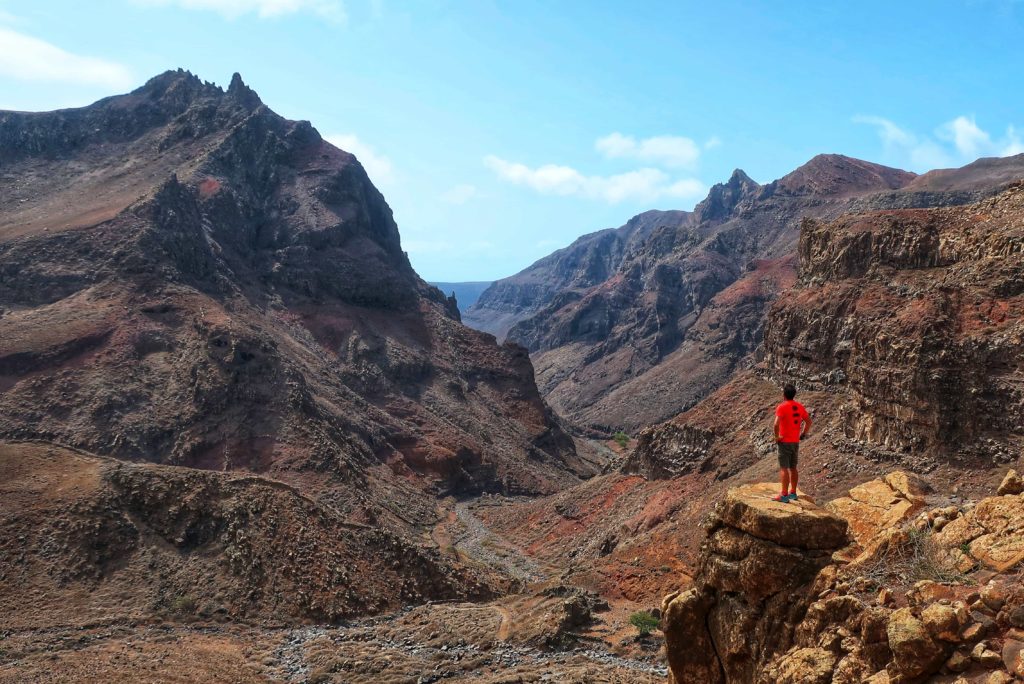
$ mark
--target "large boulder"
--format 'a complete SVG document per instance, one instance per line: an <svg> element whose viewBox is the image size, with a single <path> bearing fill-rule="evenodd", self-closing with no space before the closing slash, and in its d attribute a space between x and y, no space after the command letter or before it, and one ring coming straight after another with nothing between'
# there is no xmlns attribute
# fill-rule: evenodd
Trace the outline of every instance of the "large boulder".
<svg viewBox="0 0 1024 684"><path fill-rule="evenodd" d="M1015 469L1010 469L1005 476L997 490L997 495L1001 496L1006 495L1018 495L1024 493L1024 481Z"/></svg>
<svg viewBox="0 0 1024 684"><path fill-rule="evenodd" d="M847 524L843 519L816 505L812 499L803 494L795 502L785 503L776 502L771 499L778 492L775 484L764 483L730 489L716 511L716 515L722 524L761 540L772 542L781 546L802 549L835 549L847 544Z"/></svg>
<svg viewBox="0 0 1024 684"><path fill-rule="evenodd" d="M917 678L935 672L947 658L948 654L943 645L930 634L924 622L916 617L910 608L902 608L893 612L889 618L886 630L889 646L893 654L893 659L887 668L892 682L912 681Z"/></svg>
<svg viewBox="0 0 1024 684"><path fill-rule="evenodd" d="M826 508L848 522L851 536L863 547L868 547L883 531L897 527L907 521L925 506L925 497L928 487L920 477L900 471L885 476L857 486L850 490L847 496L841 497L826 504Z"/></svg>
<svg viewBox="0 0 1024 684"><path fill-rule="evenodd" d="M939 546L950 550L967 549L972 558L987 567L998 572L1007 570L1024 561L1024 495L1005 495L983 499L971 510L946 525L934 538Z"/></svg>

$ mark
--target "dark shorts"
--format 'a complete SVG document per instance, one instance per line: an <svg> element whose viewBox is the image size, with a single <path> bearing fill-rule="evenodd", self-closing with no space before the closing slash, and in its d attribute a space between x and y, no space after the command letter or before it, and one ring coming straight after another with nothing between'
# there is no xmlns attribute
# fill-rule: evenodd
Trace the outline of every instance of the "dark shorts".
<svg viewBox="0 0 1024 684"><path fill-rule="evenodd" d="M798 451L799 443L788 443L778 442L778 459L780 468L793 469L797 468L798 462Z"/></svg>

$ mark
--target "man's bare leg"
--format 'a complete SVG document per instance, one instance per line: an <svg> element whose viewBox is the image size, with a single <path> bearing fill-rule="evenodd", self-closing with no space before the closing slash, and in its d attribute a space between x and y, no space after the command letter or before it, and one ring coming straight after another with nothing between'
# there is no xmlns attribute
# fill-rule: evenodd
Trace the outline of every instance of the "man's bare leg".
<svg viewBox="0 0 1024 684"><path fill-rule="evenodd" d="M790 470L792 469L780 468L780 474L781 492L782 496L786 496L789 492Z"/></svg>
<svg viewBox="0 0 1024 684"><path fill-rule="evenodd" d="M788 492L791 494L797 494L798 479L799 480L798 470L796 468L788 469L789 488ZM785 483L783 486L785 487Z"/></svg>

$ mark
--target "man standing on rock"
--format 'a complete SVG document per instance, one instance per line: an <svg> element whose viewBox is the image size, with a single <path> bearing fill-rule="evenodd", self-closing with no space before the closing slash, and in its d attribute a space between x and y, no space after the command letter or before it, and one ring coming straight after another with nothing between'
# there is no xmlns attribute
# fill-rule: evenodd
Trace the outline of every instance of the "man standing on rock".
<svg viewBox="0 0 1024 684"><path fill-rule="evenodd" d="M781 493L772 500L787 503L797 499L798 471L798 449L800 441L808 436L812 423L808 413L803 405L795 400L796 388L791 384L786 384L783 390L784 401L778 405L775 412L774 433L778 448L778 456L780 471Z"/></svg>

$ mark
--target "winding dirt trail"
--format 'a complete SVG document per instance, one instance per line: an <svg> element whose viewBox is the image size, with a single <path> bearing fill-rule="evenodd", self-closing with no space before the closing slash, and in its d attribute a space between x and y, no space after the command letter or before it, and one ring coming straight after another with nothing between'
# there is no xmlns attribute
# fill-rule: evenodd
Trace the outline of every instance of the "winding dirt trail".
<svg viewBox="0 0 1024 684"><path fill-rule="evenodd" d="M501 615L501 620L497 634L497 639L501 642L507 642L510 636L512 624L512 613L506 608L499 605L494 605L493 607Z"/></svg>

